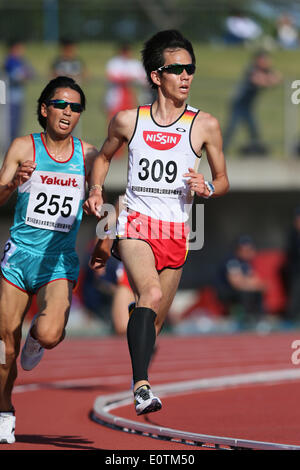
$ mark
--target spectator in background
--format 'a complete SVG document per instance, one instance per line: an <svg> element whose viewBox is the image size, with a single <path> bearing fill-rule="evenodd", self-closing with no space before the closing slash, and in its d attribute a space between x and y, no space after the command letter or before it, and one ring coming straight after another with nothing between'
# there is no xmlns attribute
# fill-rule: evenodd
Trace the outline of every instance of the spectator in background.
<svg viewBox="0 0 300 470"><path fill-rule="evenodd" d="M120 262L117 272L117 286L115 290L112 305L112 311L111 311L114 328L115 333L121 336L125 336L127 331L127 326L129 318L129 313L134 306L135 298L128 279L124 266L122 262Z"/></svg>
<svg viewBox="0 0 300 470"><path fill-rule="evenodd" d="M243 315L246 321L251 321L260 320L264 313L263 304L263 294L266 288L264 281L257 276L252 267L252 263L256 254L256 250L255 245L251 237L247 235L240 236L235 244L233 252L222 265L218 274L217 285L217 290L219 298L224 305L230 309L231 306L237 306L241 307Z"/></svg>
<svg viewBox="0 0 300 470"><path fill-rule="evenodd" d="M293 22L292 18L288 15L282 15L278 18L277 25L277 38L279 45L285 49L291 49L299 47L299 36L298 31Z"/></svg>
<svg viewBox="0 0 300 470"><path fill-rule="evenodd" d="M51 66L51 73L53 78L60 76L66 76L74 79L77 83L81 83L86 77L86 67L82 59L78 55L77 49L77 45L73 40L63 38L60 42L60 52L59 56L55 59Z"/></svg>
<svg viewBox="0 0 300 470"><path fill-rule="evenodd" d="M261 90L277 85L281 82L281 74L277 71L273 70L269 53L263 49L255 53L254 57L243 78L232 101L229 122L224 133L223 144L224 152L226 152L232 139L237 127L242 123L246 125L248 129L250 138L250 143L242 148L241 152L245 154L249 153L260 154L264 154L268 151L266 147L262 142L257 117L254 113L254 106Z"/></svg>
<svg viewBox="0 0 300 470"><path fill-rule="evenodd" d="M286 264L287 289L288 297L288 302L286 316L288 320L299 322L300 318L300 207L297 207L294 212L293 223L288 236L286 250L287 261Z"/></svg>
<svg viewBox="0 0 300 470"><path fill-rule="evenodd" d="M24 44L20 41L15 41L8 43L8 52L3 65L4 70L8 83L8 94L9 118L10 142L20 135L22 131L22 126L23 114L25 99L25 86L28 81L33 78L35 74L33 68L29 62L24 58L25 48Z"/></svg>
<svg viewBox="0 0 300 470"><path fill-rule="evenodd" d="M82 278L81 292L83 304L86 310L86 313L92 318L100 320L112 329L111 309L114 295L117 287L119 262L113 257L109 257L106 264L103 268L94 271L87 262L85 266ZM128 309L127 311L127 318L128 316Z"/></svg>
<svg viewBox="0 0 300 470"><path fill-rule="evenodd" d="M138 105L139 100L137 95L136 86L142 86L144 92L146 89L147 83L144 69L140 61L133 58L132 55L132 49L130 45L124 42L119 48L117 55L109 60L106 66L106 75L108 82L108 89L106 94L105 103L109 122L116 113L122 110L134 108Z"/></svg>
<svg viewBox="0 0 300 470"><path fill-rule="evenodd" d="M59 76L65 76L71 78L81 85L86 78L86 67L82 59L78 55L77 47L77 43L73 40L66 38L60 39L60 52L57 58L53 62L51 66L51 75L53 79ZM82 136L82 120L80 120L74 131L74 136L81 138Z"/></svg>
<svg viewBox="0 0 300 470"><path fill-rule="evenodd" d="M238 45L243 44L248 41L252 41L258 38L262 34L262 30L260 26L252 19L248 17L239 11L232 11L225 21L225 35L224 39L227 45Z"/></svg>
<svg viewBox="0 0 300 470"><path fill-rule="evenodd" d="M135 298L128 279L123 263L113 257L109 257L104 267L101 259L98 259L98 253L111 253L111 250L114 238L104 236L97 230L97 237L88 248L87 253L90 259L84 270L82 286L82 299L86 309L91 314L102 318L112 326L113 330L117 335L122 336L126 334L130 308L130 304L134 303ZM116 229L116 222L120 212L124 207L124 195L122 194L117 199L114 205L115 211L107 212L104 219L107 224L105 229L109 232L114 233Z"/></svg>
<svg viewBox="0 0 300 470"><path fill-rule="evenodd" d="M145 101L145 96L139 98L137 89L138 87L142 88L143 94L149 94L145 72L141 62L132 57L132 47L127 42L120 45L116 56L112 57L108 62L106 66L106 76L108 83L108 87L105 99L105 105L108 122L112 119L115 114L120 111L137 107L140 101ZM114 156L119 157L123 155L124 144Z"/></svg>

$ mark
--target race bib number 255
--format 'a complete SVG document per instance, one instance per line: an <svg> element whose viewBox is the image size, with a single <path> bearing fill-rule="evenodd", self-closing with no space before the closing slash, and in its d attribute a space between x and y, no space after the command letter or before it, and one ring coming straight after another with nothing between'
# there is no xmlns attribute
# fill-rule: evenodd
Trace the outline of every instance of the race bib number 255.
<svg viewBox="0 0 300 470"><path fill-rule="evenodd" d="M68 174L62 176L62 174L52 174L46 177L42 172L35 172L31 186L30 195L27 208L26 217L26 224L36 227L50 230L66 232L70 231L77 215L80 201L83 196L83 176L79 175L71 176Z"/></svg>

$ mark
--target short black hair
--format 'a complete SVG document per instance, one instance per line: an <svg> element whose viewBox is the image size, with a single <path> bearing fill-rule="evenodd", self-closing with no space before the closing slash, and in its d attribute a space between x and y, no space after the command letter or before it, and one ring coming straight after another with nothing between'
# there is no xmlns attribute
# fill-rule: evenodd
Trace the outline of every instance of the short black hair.
<svg viewBox="0 0 300 470"><path fill-rule="evenodd" d="M265 56L270 56L270 52L266 49L261 48L257 50L256 50L253 55L254 59L259 58Z"/></svg>
<svg viewBox="0 0 300 470"><path fill-rule="evenodd" d="M240 235L239 235L236 241L236 246L238 247L248 245L246 246L250 245L254 247L255 245L255 243L252 236L247 234L242 234Z"/></svg>
<svg viewBox="0 0 300 470"><path fill-rule="evenodd" d="M58 76L50 81L46 86L42 92L38 100L37 111L38 121L41 126L45 131L47 123L47 118L42 116L41 111L41 106L44 102L46 105L48 101L54 96L57 89L62 88L69 88L76 91L80 94L82 108L84 111L86 104L86 100L84 92L78 84L72 78L64 76Z"/></svg>
<svg viewBox="0 0 300 470"><path fill-rule="evenodd" d="M6 45L7 49L10 49L14 47L15 46L19 45L23 45L25 44L25 40L24 42L21 38L14 37L16 38L10 39L6 42Z"/></svg>
<svg viewBox="0 0 300 470"><path fill-rule="evenodd" d="M65 37L61 37L63 38L60 38L59 42L61 46L65 46L76 45L76 41L74 39Z"/></svg>
<svg viewBox="0 0 300 470"><path fill-rule="evenodd" d="M152 88L158 88L152 81L151 76L151 72L164 65L165 58L163 54L166 49L175 50L181 48L187 50L191 56L193 65L196 61L192 43L187 39L177 30L165 30L157 33L147 41L145 43L142 52L142 59L148 80Z"/></svg>

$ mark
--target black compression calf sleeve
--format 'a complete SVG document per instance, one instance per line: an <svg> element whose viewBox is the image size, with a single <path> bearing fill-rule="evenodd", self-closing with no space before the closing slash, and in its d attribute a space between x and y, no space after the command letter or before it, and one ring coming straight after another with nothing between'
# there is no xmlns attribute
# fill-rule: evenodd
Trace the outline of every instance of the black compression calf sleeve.
<svg viewBox="0 0 300 470"><path fill-rule="evenodd" d="M148 370L149 364L154 348L156 337L156 332L154 322L155 322L156 314L151 308L137 307L132 313L128 322L127 333L127 337L132 366L134 383L141 380L148 380Z"/></svg>

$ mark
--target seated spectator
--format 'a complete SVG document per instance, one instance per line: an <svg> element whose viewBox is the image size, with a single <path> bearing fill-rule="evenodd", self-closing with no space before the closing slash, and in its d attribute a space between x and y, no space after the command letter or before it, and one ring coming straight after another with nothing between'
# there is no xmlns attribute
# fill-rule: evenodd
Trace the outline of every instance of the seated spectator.
<svg viewBox="0 0 300 470"><path fill-rule="evenodd" d="M92 269L88 260L94 244L92 242L90 247L88 247L86 263L82 269L81 284L81 300L89 319L95 318L99 319L104 323L111 328L113 327L111 317L111 309L113 298L117 285L117 271L119 267L119 261L110 256L104 268L96 270Z"/></svg>
<svg viewBox="0 0 300 470"><path fill-rule="evenodd" d="M126 335L127 329L127 325L129 317L130 305L135 302L135 298L128 279L124 266L122 262L120 262L118 267L117 274L117 285L114 294L112 304L111 312L114 331L117 335L122 336Z"/></svg>
<svg viewBox="0 0 300 470"><path fill-rule="evenodd" d="M232 313L231 306L239 306L242 314L246 321L254 322L260 320L264 314L263 303L263 295L267 286L263 280L257 276L253 269L252 263L256 254L256 250L255 245L251 237L247 235L239 236L234 248L233 252L222 265L218 274L217 287L218 296L223 303Z"/></svg>

